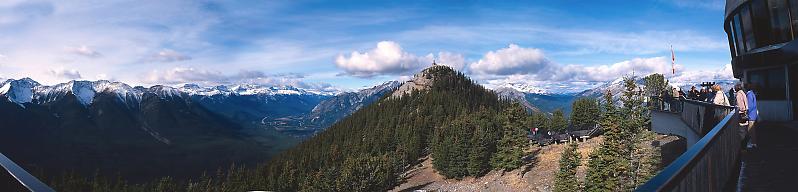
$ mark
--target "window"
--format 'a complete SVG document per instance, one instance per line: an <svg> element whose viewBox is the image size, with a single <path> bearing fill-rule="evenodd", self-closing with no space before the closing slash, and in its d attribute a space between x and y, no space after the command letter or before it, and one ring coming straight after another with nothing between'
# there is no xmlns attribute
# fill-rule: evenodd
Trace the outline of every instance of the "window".
<svg viewBox="0 0 798 192"><path fill-rule="evenodd" d="M755 1L752 1L750 7L753 24L754 33L756 41L756 45L754 48L764 47L764 46L772 44L771 28L769 10L765 0L759 0Z"/></svg>
<svg viewBox="0 0 798 192"><path fill-rule="evenodd" d="M743 35L742 31L743 25L742 27L740 19L740 15L739 13L734 15L733 28L735 36L735 38L737 46L737 51L738 55L745 53L745 47Z"/></svg>
<svg viewBox="0 0 798 192"><path fill-rule="evenodd" d="M772 33L771 41L772 42L768 44L775 44L787 42L791 40L791 34L792 34L790 25L789 12L786 0L768 0L768 4L770 16L770 21Z"/></svg>
<svg viewBox="0 0 798 192"><path fill-rule="evenodd" d="M793 36L797 38L798 38L798 0L789 0L788 2L790 9L791 24L793 29Z"/></svg>
<svg viewBox="0 0 798 192"><path fill-rule="evenodd" d="M775 68L773 69L751 71L748 72L748 82L752 84L756 85L757 99L766 100L786 100L786 83L785 72L783 68Z"/></svg>
<svg viewBox="0 0 798 192"><path fill-rule="evenodd" d="M740 15L742 22L743 36L745 40L744 44L746 49L746 52L756 48L756 41L755 41L753 28L751 17L750 9L748 5L743 5L742 9L741 10Z"/></svg>
<svg viewBox="0 0 798 192"><path fill-rule="evenodd" d="M728 24L729 28L729 36L728 36L730 47L731 52L732 56L737 56L741 54L737 53L739 49L737 47L735 30L733 20L731 22L730 20Z"/></svg>

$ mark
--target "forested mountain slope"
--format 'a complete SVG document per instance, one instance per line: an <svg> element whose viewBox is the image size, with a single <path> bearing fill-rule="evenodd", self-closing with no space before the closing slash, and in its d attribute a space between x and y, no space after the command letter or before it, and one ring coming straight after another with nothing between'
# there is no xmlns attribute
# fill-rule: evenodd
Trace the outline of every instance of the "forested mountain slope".
<svg viewBox="0 0 798 192"><path fill-rule="evenodd" d="M433 66L416 75L416 79L423 79L427 87L399 88L402 92L400 97L386 97L376 103L362 109L335 124L323 132L274 158L262 168L263 178L253 179L255 188L283 191L308 190L313 191L341 190L368 191L389 190L401 180L400 174L427 154L434 154L436 168L450 178L482 174L492 168L512 168L513 164L520 164L521 151L499 149L496 145L512 146L514 141L523 143L524 132L520 125L525 114L522 107L502 100L493 92L475 83L464 75L444 66ZM505 114L504 109L515 114L496 118L496 114ZM508 131L501 131L499 127L514 127ZM501 158L503 153L508 158Z"/></svg>

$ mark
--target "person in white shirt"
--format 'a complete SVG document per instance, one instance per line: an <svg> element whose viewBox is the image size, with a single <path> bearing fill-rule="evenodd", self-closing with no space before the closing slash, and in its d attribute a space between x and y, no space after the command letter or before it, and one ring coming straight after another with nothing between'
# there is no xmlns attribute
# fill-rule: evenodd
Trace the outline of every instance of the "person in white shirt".
<svg viewBox="0 0 798 192"><path fill-rule="evenodd" d="M713 102L714 104L726 106L730 106L730 104L728 98L727 99L726 94L723 93L722 88L721 86L716 84L712 86L712 89L716 92L715 95Z"/></svg>

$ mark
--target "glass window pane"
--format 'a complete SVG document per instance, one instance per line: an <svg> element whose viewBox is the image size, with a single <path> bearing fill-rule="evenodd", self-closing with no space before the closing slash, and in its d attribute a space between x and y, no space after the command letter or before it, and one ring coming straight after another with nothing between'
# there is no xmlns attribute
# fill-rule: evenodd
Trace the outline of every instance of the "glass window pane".
<svg viewBox="0 0 798 192"><path fill-rule="evenodd" d="M798 0L789 0L788 3L789 3L791 19L791 23L793 30L793 36L796 38L798 38Z"/></svg>
<svg viewBox="0 0 798 192"><path fill-rule="evenodd" d="M787 5L786 0L768 0L768 7L769 7L771 27L773 36L772 37L772 44L784 43L791 40L791 30L789 20L789 13Z"/></svg>
<svg viewBox="0 0 798 192"><path fill-rule="evenodd" d="M756 44L755 48L763 47L767 45L773 44L771 39L772 39L771 27L770 22L769 14L769 10L765 0L751 1L751 11L755 38L756 38Z"/></svg>
<svg viewBox="0 0 798 192"><path fill-rule="evenodd" d="M732 20L728 22L729 30L729 37L728 37L730 45L731 48L730 48L732 56L738 56L737 50L739 50L737 47L735 30L734 27L734 21Z"/></svg>
<svg viewBox="0 0 798 192"><path fill-rule="evenodd" d="M734 26L733 26L735 33L736 37L737 51L738 55L744 53L745 53L744 39L743 34L743 27L741 24L740 14L735 14L734 19Z"/></svg>
<svg viewBox="0 0 798 192"><path fill-rule="evenodd" d="M742 21L743 34L745 41L746 52L756 48L756 42L754 36L753 26L751 18L751 14L750 9L748 5L743 5L743 6L740 13Z"/></svg>
<svg viewBox="0 0 798 192"><path fill-rule="evenodd" d="M785 73L782 67L773 69L750 71L748 74L748 79L749 83L756 85L756 91L758 95L757 99L766 100L786 100L786 90Z"/></svg>

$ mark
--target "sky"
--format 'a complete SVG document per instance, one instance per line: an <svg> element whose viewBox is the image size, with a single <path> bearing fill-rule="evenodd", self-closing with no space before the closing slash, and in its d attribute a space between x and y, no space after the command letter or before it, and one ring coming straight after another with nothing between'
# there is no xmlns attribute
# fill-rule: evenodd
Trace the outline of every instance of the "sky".
<svg viewBox="0 0 798 192"><path fill-rule="evenodd" d="M581 88L612 80L626 74L671 73L671 45L676 55L676 79L699 81L712 78L731 78L729 49L722 22L724 2L719 0L651 0L631 1L609 0L592 1L572 0L550 1L287 1L141 0L135 1L117 0L1 0L0 5L0 78L31 78L43 84L55 84L75 79L86 80L106 79L136 85L145 85L194 83L204 85L247 83L275 86L291 85L302 88L351 90L374 85L389 80L405 80L434 61L460 70L488 87L511 83L523 83L542 87Z"/></svg>

